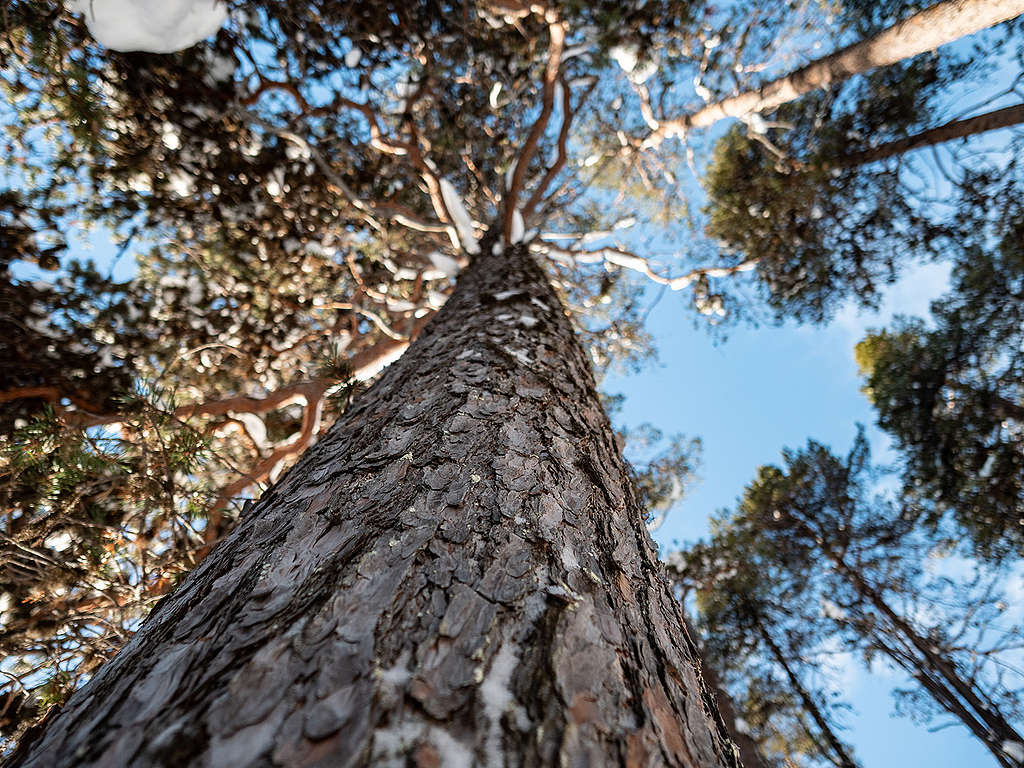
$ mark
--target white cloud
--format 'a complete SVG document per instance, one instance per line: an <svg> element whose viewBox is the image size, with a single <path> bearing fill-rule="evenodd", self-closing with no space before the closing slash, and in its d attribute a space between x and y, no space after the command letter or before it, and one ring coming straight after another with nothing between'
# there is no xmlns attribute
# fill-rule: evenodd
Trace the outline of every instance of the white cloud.
<svg viewBox="0 0 1024 768"><path fill-rule="evenodd" d="M87 27L95 39L106 47L121 51L144 51L156 53L170 53L187 48L216 33L227 17L227 7L218 0L69 0L67 7L72 11L84 14Z"/></svg>
<svg viewBox="0 0 1024 768"><path fill-rule="evenodd" d="M950 265L946 263L930 263L916 266L907 271L901 279L883 291L883 299L878 311L862 310L852 301L847 301L837 313L830 326L840 329L848 335L852 345L861 340L869 329L887 326L897 314L917 316L927 319L930 315L930 303L948 290L950 285Z"/></svg>

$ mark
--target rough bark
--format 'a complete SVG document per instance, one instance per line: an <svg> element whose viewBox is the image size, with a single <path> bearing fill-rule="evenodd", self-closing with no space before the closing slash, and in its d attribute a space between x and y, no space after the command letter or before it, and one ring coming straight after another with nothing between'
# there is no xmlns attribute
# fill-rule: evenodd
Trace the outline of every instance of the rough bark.
<svg viewBox="0 0 1024 768"><path fill-rule="evenodd" d="M697 661L594 388L592 373L556 295L535 262L521 249L496 257L487 248L462 275L453 297L412 346L246 515L226 540L157 607L125 648L21 746L12 763L21 766L469 766L737 766L736 755L697 669Z"/></svg>
<svg viewBox="0 0 1024 768"><path fill-rule="evenodd" d="M706 652L699 639L695 640L704 679L714 695L717 706L730 737L737 748L739 756L744 768L768 768L757 744L746 729L740 726L740 721L731 697L722 684L714 666L709 662ZM697 636L690 622L686 619L685 624L688 633L692 636Z"/></svg>
<svg viewBox="0 0 1024 768"><path fill-rule="evenodd" d="M879 33L812 62L790 74L772 81L756 89L744 92L708 105L692 114L661 122L646 140L649 145L657 144L664 138L683 134L690 128L707 127L722 119L773 110L810 92L827 87L879 67L894 64L1018 16L1024 12L1024 0L949 0L936 4Z"/></svg>

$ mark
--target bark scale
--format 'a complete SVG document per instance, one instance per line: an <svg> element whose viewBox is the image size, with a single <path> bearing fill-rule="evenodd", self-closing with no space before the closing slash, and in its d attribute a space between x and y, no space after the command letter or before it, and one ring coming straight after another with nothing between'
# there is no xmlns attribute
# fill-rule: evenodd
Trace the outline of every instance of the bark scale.
<svg viewBox="0 0 1024 768"><path fill-rule="evenodd" d="M460 277L452 298L411 347L246 515L231 534L156 608L127 646L18 749L14 766L467 766L738 766L737 758L697 667L697 657L643 521L642 511L594 388L592 370L543 271L521 247L503 256L490 254L490 245Z"/></svg>
<svg viewBox="0 0 1024 768"><path fill-rule="evenodd" d="M744 768L768 768L758 745L745 728L741 727L735 706L730 695L723 685L714 666L710 663L704 647L699 640L694 639L699 655L699 660L704 679L714 695L718 709L730 737L737 748L739 756ZM684 617L685 625L688 633L695 638L697 635L691 623Z"/></svg>

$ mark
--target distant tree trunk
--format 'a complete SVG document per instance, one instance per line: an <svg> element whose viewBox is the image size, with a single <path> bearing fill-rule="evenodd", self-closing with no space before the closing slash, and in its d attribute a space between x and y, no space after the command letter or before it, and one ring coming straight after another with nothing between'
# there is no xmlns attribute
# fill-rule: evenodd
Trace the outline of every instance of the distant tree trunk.
<svg viewBox="0 0 1024 768"><path fill-rule="evenodd" d="M854 75L865 73L875 68L894 64L1010 19L1024 13L1024 0L947 0L936 4L879 33L812 62L790 74L772 81L758 88L709 104L696 112L660 123L647 140L648 144L656 144L667 137L684 133L690 128L707 127L722 119L773 110L806 94L841 82Z"/></svg>
<svg viewBox="0 0 1024 768"><path fill-rule="evenodd" d="M888 604L881 593L863 579L856 569L848 567L836 555L829 553L830 557L842 573L849 578L857 591L886 618L897 637L920 654L916 660L917 668L904 657L903 661L887 644L880 646L893 660L916 678L942 707L959 719L981 740L994 756L999 764L1008 768L1015 768L1018 762L1005 753L1002 747L1004 743L1024 743L1024 739L990 699L978 690L976 682L963 679L953 661L940 653L938 648L927 638L922 636Z"/></svg>
<svg viewBox="0 0 1024 768"><path fill-rule="evenodd" d="M914 654L896 644L891 642L891 638L875 633L872 639L872 645L881 651L927 691L938 704L961 723L977 738L984 743L991 742L993 732L968 709L954 691ZM999 750L995 754L998 764L1014 768L1015 764L1002 750L1000 744L989 746Z"/></svg>
<svg viewBox="0 0 1024 768"><path fill-rule="evenodd" d="M788 660L763 623L759 620L757 626L761 637L770 651L773 659L783 670L793 690L800 699L804 708L816 725L821 736L833 753L832 761L841 768L858 768L857 764L849 755L846 748L838 738L827 719L802 682L793 670Z"/></svg>
<svg viewBox="0 0 1024 768"><path fill-rule="evenodd" d="M860 152L852 153L840 159L835 165L843 167L854 167L890 158L921 147L934 146L938 144L1024 123L1024 104L1018 104L973 117L949 122L907 137L882 144Z"/></svg>
<svg viewBox="0 0 1024 768"><path fill-rule="evenodd" d="M590 366L555 293L524 247L493 256L489 245L461 277L449 302L409 349L242 519L235 530L158 606L123 650L19 747L14 766L419 766L737 766L737 761L712 698L699 675L696 655L644 524L643 514L594 387Z"/></svg>

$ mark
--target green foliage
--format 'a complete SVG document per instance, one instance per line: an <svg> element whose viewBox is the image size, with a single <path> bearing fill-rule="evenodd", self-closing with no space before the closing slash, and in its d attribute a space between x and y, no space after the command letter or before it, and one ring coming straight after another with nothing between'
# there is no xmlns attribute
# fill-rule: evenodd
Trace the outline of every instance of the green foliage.
<svg viewBox="0 0 1024 768"><path fill-rule="evenodd" d="M745 491L736 511L716 518L711 541L693 546L680 561L678 581L696 591L696 603L710 658L724 670L740 701L752 703L751 722L764 722L764 701L745 692L746 676L758 668L780 677L794 707L774 710L768 721L783 720L773 731L792 734L808 717L810 701L832 723L835 697L802 682L819 677L837 648L859 654L868 666L877 658L904 671L914 684L896 689L897 711L927 724L939 717L952 717L988 745L990 728L1008 735L1022 710L1020 686L1003 674L1002 665L1010 661L1024 634L1005 620L1006 603L996 587L1003 574L979 567L967 576L944 574L939 561L951 551L934 548L915 523L923 510L911 498L897 503L873 492L880 474L870 466L867 442L861 433L847 457L836 457L828 448L811 440L802 451L783 451L784 466L763 466ZM836 759L818 722L802 726L807 742L787 738L775 743L772 729L757 731L762 748L770 752L778 742L812 760ZM957 703L965 690L983 705ZM801 685L780 672L788 667ZM803 751L813 744L821 750Z"/></svg>
<svg viewBox="0 0 1024 768"><path fill-rule="evenodd" d="M892 435L903 454L905 493L927 500L929 522L936 527L950 515L975 544L975 554L994 560L1024 553L1024 424L1024 222L1014 201L997 247L971 247L954 271L952 292L932 304L934 328L917 319L900 318L891 329L874 332L857 346L857 358L881 427Z"/></svg>
<svg viewBox="0 0 1024 768"><path fill-rule="evenodd" d="M367 374L351 364L413 337L453 290L452 271L434 266L437 255L466 263L425 189L438 178L450 179L476 221L494 222L500 214L501 179L524 145L540 110L548 31L543 13L464 2L232 3L232 19L212 40L166 55L106 50L92 39L82 19L59 0L14 0L0 17L0 333L0 485L7 564L0 573L0 648L15 676L0 684L0 695L27 696L51 668L67 671L59 690L79 685L129 637L151 606L233 526L241 502L278 477L357 395ZM593 51L564 60L560 77L573 83L608 65L608 49L622 42L648 57L687 37L700 15L699 3L661 0L633 8L603 0L560 7L573 44L591 43ZM640 290L598 264L551 268L602 366L636 363L652 351L641 326ZM575 199L574 164L566 162L536 220L600 227L608 212ZM117 280L81 258L89 237L108 237L137 264L130 280ZM540 134L527 179L541 178L558 149L557 131ZM657 459L659 470L688 471L681 449ZM583 124L597 124L579 89L571 97ZM37 709L20 706L8 732L16 734ZM649 482L652 503L671 488ZM500 109L487 86L500 85Z"/></svg>
<svg viewBox="0 0 1024 768"><path fill-rule="evenodd" d="M909 191L900 156L881 162L845 162L879 144L911 135L934 119L936 92L968 74L969 69L958 62L926 55L877 71L827 93L816 93L784 106L768 117L764 133L736 124L717 143L705 177L709 196L707 234L746 259L756 259L762 295L777 316L816 321L827 320L840 302L852 298L866 306L876 305L880 290L898 276L900 267L912 258L944 255L943 247L955 233L955 225L934 215Z"/></svg>
<svg viewBox="0 0 1024 768"><path fill-rule="evenodd" d="M816 4L718 8L686 0L570 2L558 7L575 55L563 59L553 120L539 135L532 132L541 109L548 20L516 2L233 3L232 21L212 39L169 56L104 50L60 0L13 0L0 15L0 316L0 488L4 515L0 645L9 679L0 684L5 733L16 734L34 714L61 700L116 651L154 604L231 528L239 502L279 476L355 397L364 377L350 361L413 338L454 288L444 260L467 263L428 190L441 178L452 182L474 220L490 224L500 219L508 196L504 176L529 140L538 143L524 175L534 185L560 162L528 226L568 233L581 248L588 232L612 230L624 208L675 235L697 266L757 258L766 299L777 314L820 319L852 291L869 303L906 257L938 249L951 229L924 219L892 169L839 167L834 159L929 124L932 94L960 75L953 66L922 58L781 109L765 135L730 130L716 149L708 177L712 196L708 234L726 243L725 257L699 239L678 177L692 146L654 156L638 150L650 122L636 104L645 91L665 114L683 109L696 73L712 91L732 91L737 74L769 58L781 39L799 40L826 12ZM830 625L799 601L839 582L814 570L819 540L762 514L764 504L828 503L864 462L838 471L817 448L803 469L767 470L749 492L739 523L725 521L704 562L705 574L719 568L715 547L727 545L734 572L700 588L716 657L727 661L757 735L777 753L829 760L820 728L805 724L802 699L763 657L752 676L740 667L764 651L750 630L767 622L784 652L800 667L803 692L834 714L826 688L807 673ZM541 256L600 370L636 366L654 353L643 325L648 297L623 265L585 249L559 251L538 235L529 246ZM696 471L700 443L642 428L626 438L639 494L654 524L679 498ZM119 281L72 255L88 232L108 236L138 263L132 279ZM662 69L642 87L611 62L615 45ZM714 318L726 310L726 296L705 276L691 282L696 308ZM985 209L991 181L976 174L963 179L964 208ZM910 7L900 2L848 10L870 27ZM904 532L870 528L859 518L845 523L879 546ZM887 339L870 354L873 376L896 357ZM881 574L894 559L860 547L858 556ZM557 135L568 105L578 113L567 145ZM916 328L912 344L925 346L927 333ZM842 502L861 509L852 490Z"/></svg>
<svg viewBox="0 0 1024 768"><path fill-rule="evenodd" d="M74 688L72 684L72 676L68 673L59 669L52 672L45 683L38 690L38 705L40 711L45 712L53 707L61 705L70 695Z"/></svg>

